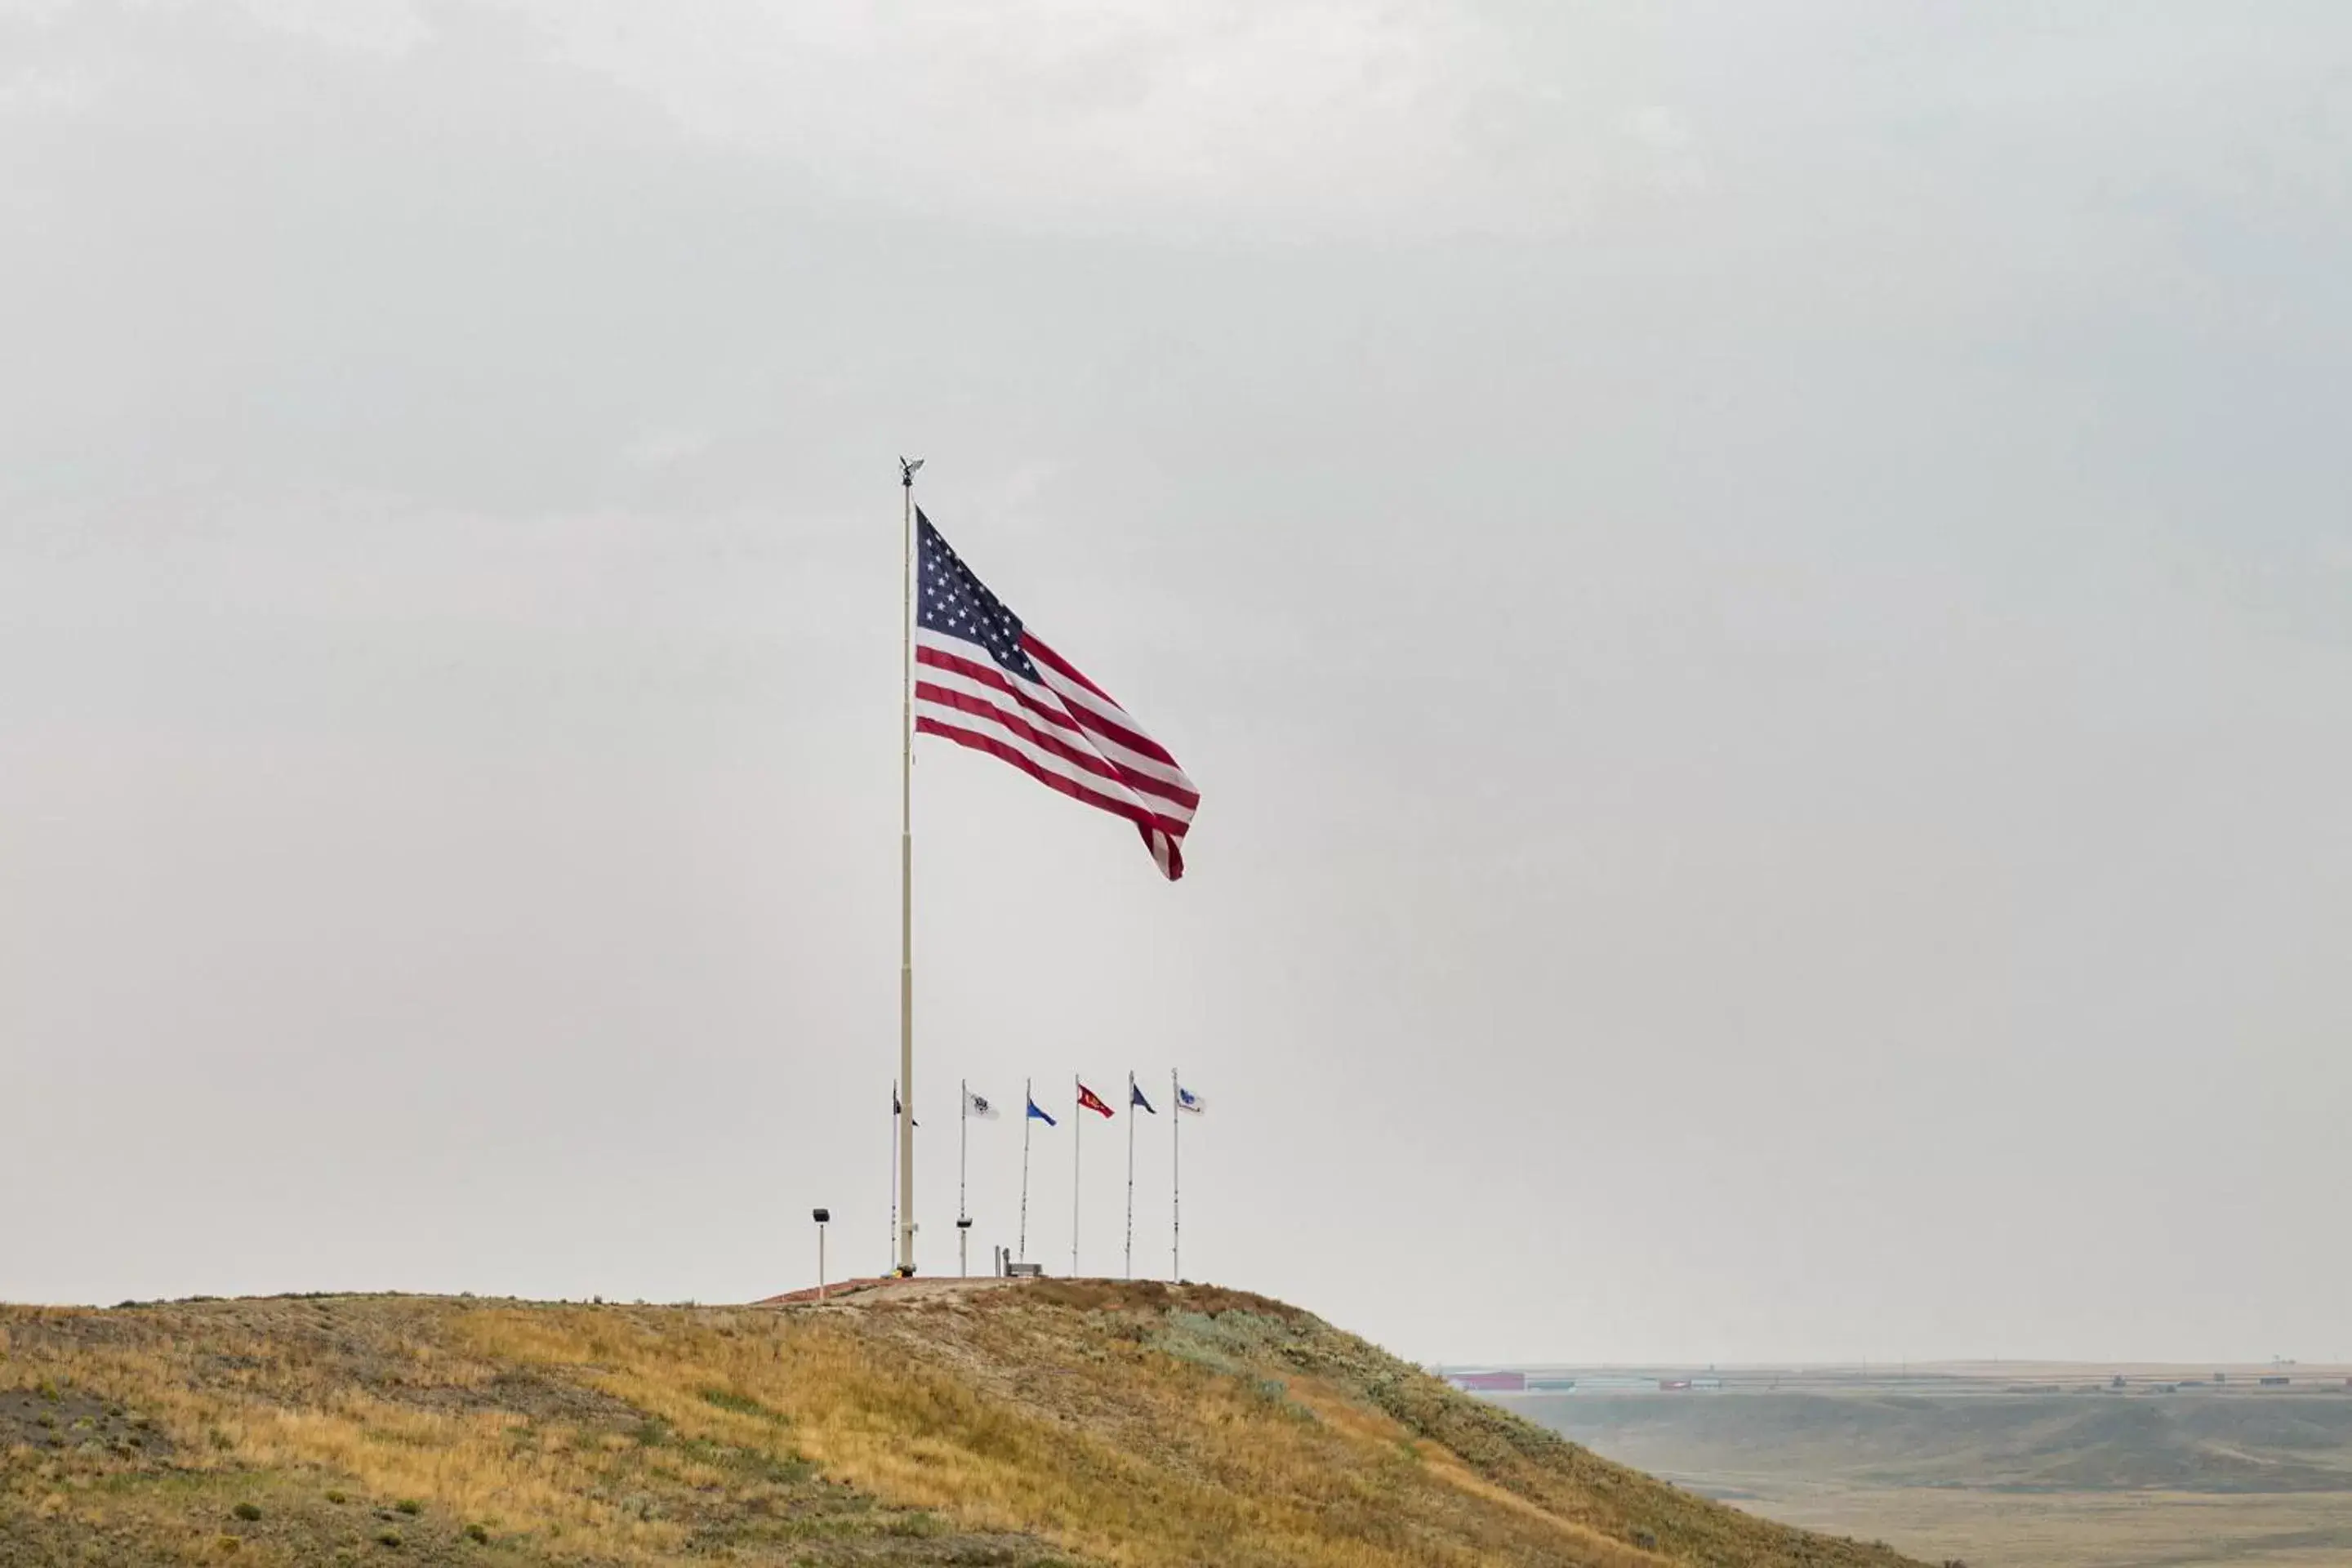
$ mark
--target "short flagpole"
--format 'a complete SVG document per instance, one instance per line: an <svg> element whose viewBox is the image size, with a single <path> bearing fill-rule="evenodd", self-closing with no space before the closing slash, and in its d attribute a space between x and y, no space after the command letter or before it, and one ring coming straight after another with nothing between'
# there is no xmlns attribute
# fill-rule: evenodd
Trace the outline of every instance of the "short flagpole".
<svg viewBox="0 0 2352 1568"><path fill-rule="evenodd" d="M1171 1281L1181 1281L1181 1126L1183 1119L1178 1070L1171 1068Z"/></svg>
<svg viewBox="0 0 2352 1568"><path fill-rule="evenodd" d="M968 1259L969 1228L966 1198L968 1127L970 1099L967 1080L960 1080L959 1171L959 1203L958 1227L960 1276L969 1277Z"/></svg>
<svg viewBox="0 0 2352 1568"><path fill-rule="evenodd" d="M1129 1070L1129 1102L1128 1110L1129 1131L1126 1228L1124 1277L1132 1280L1135 1135L1137 1119L1135 1115L1136 1086L1134 1072Z"/></svg>
<svg viewBox="0 0 2352 1568"><path fill-rule="evenodd" d="M889 1191L890 1257L895 1263L898 1237L898 1222L899 1197L898 1157L903 1101L898 1082L894 1079L893 1089L894 1109L891 1122L891 1138Z"/></svg>
<svg viewBox="0 0 2352 1568"><path fill-rule="evenodd" d="M913 1058L913 980L911 927L911 799L913 579L915 545L911 486L921 459L908 460L901 457L903 552L902 561L902 839L900 1081L903 1094L898 1125L896 1184L904 1198L894 1215L897 1274L911 1277L915 1271L912 1127L915 1101Z"/></svg>
<svg viewBox="0 0 2352 1568"><path fill-rule="evenodd" d="M1024 1079L1024 1138L1018 1242L1019 1261L1025 1263L1025 1232L1031 1132L1034 1118L1028 1112L1034 1102L1033 1080Z"/></svg>
<svg viewBox="0 0 2352 1568"><path fill-rule="evenodd" d="M1083 1127L1082 1108L1077 1099L1082 1084L1077 1075L1074 1074L1073 1126L1074 1172L1073 1189L1073 1222L1071 1278L1078 1277L1080 1212L1080 1187L1079 1137Z"/></svg>

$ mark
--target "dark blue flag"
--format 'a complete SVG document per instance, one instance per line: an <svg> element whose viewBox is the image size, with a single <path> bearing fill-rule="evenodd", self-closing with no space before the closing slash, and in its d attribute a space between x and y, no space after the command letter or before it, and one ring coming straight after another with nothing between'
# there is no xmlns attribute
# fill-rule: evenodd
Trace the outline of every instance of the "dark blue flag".
<svg viewBox="0 0 2352 1568"><path fill-rule="evenodd" d="M1048 1126L1057 1126L1056 1120L1038 1107L1032 1097L1027 1100L1027 1116L1032 1119L1045 1121Z"/></svg>

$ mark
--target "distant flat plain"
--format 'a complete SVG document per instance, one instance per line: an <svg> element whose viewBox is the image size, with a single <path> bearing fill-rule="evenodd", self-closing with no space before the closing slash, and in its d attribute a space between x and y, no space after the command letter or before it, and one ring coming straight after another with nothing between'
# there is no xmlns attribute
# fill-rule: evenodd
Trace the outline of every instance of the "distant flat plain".
<svg viewBox="0 0 2352 1568"><path fill-rule="evenodd" d="M1961 1561L1972 1568L2309 1568L2352 1563L2352 1398L2346 1367L1981 1363L1904 1367L1543 1369L1551 1377L1576 1377L1585 1392L1502 1396L1500 1402L1604 1454L1779 1521L1888 1544L1928 1562ZM1721 1378L1722 1392L1654 1392L1656 1382Z"/></svg>

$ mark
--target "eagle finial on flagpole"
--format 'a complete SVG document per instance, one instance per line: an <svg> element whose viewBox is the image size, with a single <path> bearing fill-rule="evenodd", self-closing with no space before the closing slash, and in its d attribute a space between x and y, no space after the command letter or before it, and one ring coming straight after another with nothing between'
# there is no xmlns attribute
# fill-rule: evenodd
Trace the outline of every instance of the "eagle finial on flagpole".
<svg viewBox="0 0 2352 1568"><path fill-rule="evenodd" d="M924 465L925 459L919 458L909 460L901 456L898 459L902 486L910 489L914 476Z"/></svg>

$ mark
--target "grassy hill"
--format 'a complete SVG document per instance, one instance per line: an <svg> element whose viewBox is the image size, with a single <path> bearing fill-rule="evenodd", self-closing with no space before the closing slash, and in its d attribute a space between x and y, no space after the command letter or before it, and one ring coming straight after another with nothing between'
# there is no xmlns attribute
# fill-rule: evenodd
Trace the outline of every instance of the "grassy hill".
<svg viewBox="0 0 2352 1568"><path fill-rule="evenodd" d="M1763 1522L1606 1461L1517 1416L1468 1398L1309 1315L1259 1298L1207 1288L1077 1282L923 1284L819 1306L717 1309L388 1297L296 1298L126 1306L113 1310L0 1308L0 1564L557 1563L1329 1565L1526 1563L1603 1568L1856 1568L1903 1563L1893 1552Z"/></svg>

